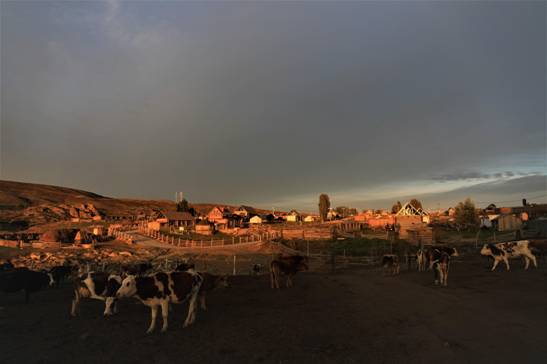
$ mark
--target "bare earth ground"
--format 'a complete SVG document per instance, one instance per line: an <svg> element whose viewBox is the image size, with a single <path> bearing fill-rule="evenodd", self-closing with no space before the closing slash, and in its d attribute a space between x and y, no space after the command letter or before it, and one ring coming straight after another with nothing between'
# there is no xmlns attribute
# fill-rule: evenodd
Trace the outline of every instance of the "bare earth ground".
<svg viewBox="0 0 547 364"><path fill-rule="evenodd" d="M335 274L307 273L297 275L294 289L270 290L267 275L259 277L233 276L231 288L211 293L208 300L209 311L199 311L195 326L185 329L181 328L187 306L173 306L168 333L144 334L150 319L149 309L133 300L121 301L119 315L106 319L102 317L103 305L99 302L83 301L79 318L69 318L68 313L72 294L69 283L59 290L47 290L35 294L28 305L23 304L23 294L0 294L0 323L1 361L7 363L99 362L116 363L154 362L223 363L368 363L487 363L544 362L547 354L547 271L544 264L525 273L519 260L513 261L513 272L488 272L486 262L476 257L465 257L451 265L448 289L433 286L431 273L403 272L397 277L384 277L377 270L345 270Z"/></svg>

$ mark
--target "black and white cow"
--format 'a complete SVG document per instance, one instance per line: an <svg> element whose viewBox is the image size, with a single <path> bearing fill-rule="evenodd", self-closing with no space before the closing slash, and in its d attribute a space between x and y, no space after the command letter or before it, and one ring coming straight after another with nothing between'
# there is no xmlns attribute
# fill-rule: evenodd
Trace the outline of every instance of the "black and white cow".
<svg viewBox="0 0 547 364"><path fill-rule="evenodd" d="M447 254L451 257L458 257L459 255L458 250L457 252L456 248L441 246L431 246L426 252L426 256L427 260L429 263L429 269L430 271L433 267L434 263L438 260L443 252Z"/></svg>
<svg viewBox="0 0 547 364"><path fill-rule="evenodd" d="M107 316L111 315L117 311L115 299L115 295L121 285L122 280L121 276L114 274L109 274L105 272L90 272L79 276L76 280L74 290L74 298L72 302L71 313L72 316L76 316L79 311L79 305L82 298L96 299L105 302L105 308L104 315Z"/></svg>
<svg viewBox="0 0 547 364"><path fill-rule="evenodd" d="M447 251L442 251L439 255L433 262L434 277L435 285L441 284L443 286L447 286L448 275L451 255Z"/></svg>
<svg viewBox="0 0 547 364"><path fill-rule="evenodd" d="M384 273L384 275L395 275L399 274L400 268L399 260L397 255L389 254L387 254L383 256L382 261L382 265Z"/></svg>
<svg viewBox="0 0 547 364"><path fill-rule="evenodd" d="M197 300L199 291L203 281L202 276L191 268L190 270L181 272L177 271L168 273L159 272L148 276L127 276L123 281L121 286L116 294L116 298L122 298L135 297L145 305L151 308L151 323L146 333L154 331L158 308L161 307L163 321L162 332L166 332L168 325L169 303L182 303L189 300L189 308L184 327L191 325L195 321L197 310Z"/></svg>
<svg viewBox="0 0 547 364"><path fill-rule="evenodd" d="M491 270L494 271L501 260L505 263L508 272L510 269L508 258L515 258L521 256L525 259L525 270L527 270L531 260L537 269L537 262L536 258L531 251L528 240L520 240L522 241L517 241L493 244L484 244L480 252L481 255L486 256L490 256L495 260Z"/></svg>
<svg viewBox="0 0 547 364"><path fill-rule="evenodd" d="M30 294L38 291L42 288L48 286L53 286L55 282L51 274L46 272L33 271L26 268L13 268L13 269L1 272L0 275L0 291L8 293L13 293L25 290L25 302L28 303L30 298Z"/></svg>

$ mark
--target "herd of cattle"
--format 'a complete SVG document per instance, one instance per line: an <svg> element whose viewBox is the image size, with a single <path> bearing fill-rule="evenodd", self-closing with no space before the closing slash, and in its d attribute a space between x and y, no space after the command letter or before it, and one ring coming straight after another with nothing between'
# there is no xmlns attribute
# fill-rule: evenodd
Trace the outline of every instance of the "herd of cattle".
<svg viewBox="0 0 547 364"><path fill-rule="evenodd" d="M455 257L459 256L458 252L456 248L440 246L419 249L415 255L418 271L434 270L434 281L436 285L448 286L448 275L451 257ZM491 269L493 272L501 261L505 263L507 271L510 271L509 260L512 258L523 257L525 262L525 270L529 268L530 260L537 269L537 259L533 253L528 240L517 241L492 244L484 244L480 251L480 255L493 259L494 263ZM384 274L395 275L399 273L400 267L397 255L383 255L382 265L384 269Z"/></svg>
<svg viewBox="0 0 547 364"><path fill-rule="evenodd" d="M9 293L25 291L25 301L28 302L30 294L48 286L58 286L62 281L70 278L74 284L74 295L70 312L73 317L78 315L81 299L93 299L103 301L105 305L104 315L108 316L117 313L117 302L121 299L133 297L151 309L151 321L147 333L154 331L158 311L160 307L163 320L162 332L167 329L170 304L190 303L184 327L194 323L199 303L202 309L206 311L206 294L216 288L229 286L227 276L215 275L205 272L198 272L193 264L188 262L180 264L172 271L155 271L151 263L142 263L124 267L122 272L113 272L91 271L78 264L60 265L47 270L36 271L21 267L15 267L8 261L0 265L0 291ZM419 250L415 255L418 271L433 270L436 284L447 286L450 259L459 255L455 248L438 246ZM481 255L490 257L494 259L493 271L502 260L509 271L509 258L524 257L526 270L531 260L536 268L538 263L527 240L496 244L485 244L480 251ZM270 288L280 288L279 280L283 275L286 279L286 287L291 287L293 278L297 272L308 270L308 258L299 255L287 256L279 256L270 262ZM399 261L397 255L384 255L382 261L385 274L396 275L400 269ZM261 269L261 265L256 264L252 269L257 274Z"/></svg>

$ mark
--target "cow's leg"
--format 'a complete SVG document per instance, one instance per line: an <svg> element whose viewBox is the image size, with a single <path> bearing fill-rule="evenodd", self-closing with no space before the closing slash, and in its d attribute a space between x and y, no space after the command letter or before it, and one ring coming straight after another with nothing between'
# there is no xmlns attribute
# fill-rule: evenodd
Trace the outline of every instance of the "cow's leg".
<svg viewBox="0 0 547 364"><path fill-rule="evenodd" d="M167 299L166 299L162 301L161 302L161 306L163 325L161 331L161 332L165 332L167 330L168 326L168 319L169 307L169 303Z"/></svg>
<svg viewBox="0 0 547 364"><path fill-rule="evenodd" d="M529 265L529 261L531 260L535 268L537 268L537 260L535 256L531 253L527 253L525 256L526 259L527 257L527 265Z"/></svg>
<svg viewBox="0 0 547 364"><path fill-rule="evenodd" d="M199 295L201 309L205 311L207 310L206 305L206 298L205 293Z"/></svg>
<svg viewBox="0 0 547 364"><path fill-rule="evenodd" d="M506 266L506 270L509 271L510 271L510 268L508 258L504 256L503 259L504 262Z"/></svg>
<svg viewBox="0 0 547 364"><path fill-rule="evenodd" d="M198 294L197 289L192 295L189 302L189 308L188 312L187 317L183 326L184 327L186 327L192 324L195 320L197 308L197 296ZM198 289L199 291L199 286Z"/></svg>
<svg viewBox="0 0 547 364"><path fill-rule="evenodd" d="M496 258L494 258L494 263L492 269L491 267L491 271L494 271L496 268L500 261L500 258L499 260L496 256Z"/></svg>
<svg viewBox="0 0 547 364"><path fill-rule="evenodd" d="M435 286L439 284L439 278L440 274L438 265L437 265L433 267L434 277Z"/></svg>
<svg viewBox="0 0 547 364"><path fill-rule="evenodd" d="M78 308L79 310L80 297L79 293L77 289L75 289L74 293L75 295L72 301L71 314L72 316L76 316L77 314Z"/></svg>
<svg viewBox="0 0 547 364"><path fill-rule="evenodd" d="M524 269L527 270L529 268L530 260L527 256L523 256L525 264L525 265Z"/></svg>
<svg viewBox="0 0 547 364"><path fill-rule="evenodd" d="M156 304L152 304L151 306L150 304L151 314L151 322L149 327L146 333L151 333L155 328L156 316L157 318L158 305Z"/></svg>
<svg viewBox="0 0 547 364"><path fill-rule="evenodd" d="M287 288L292 287L292 277L289 273L286 277L286 286Z"/></svg>

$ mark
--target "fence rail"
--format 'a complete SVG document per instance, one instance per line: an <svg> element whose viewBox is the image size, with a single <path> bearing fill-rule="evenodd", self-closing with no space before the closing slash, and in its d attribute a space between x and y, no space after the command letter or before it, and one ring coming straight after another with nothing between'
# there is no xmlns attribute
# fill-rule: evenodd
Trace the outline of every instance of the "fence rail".
<svg viewBox="0 0 547 364"><path fill-rule="evenodd" d="M276 232L265 232L257 234L242 236L232 236L231 238L213 239L215 238L207 239L189 239L172 235L168 235L156 230L148 229L141 226L137 231L141 234L164 243L178 247L185 248L207 248L233 246L238 246L258 243L259 242L269 241L280 237L280 234Z"/></svg>

